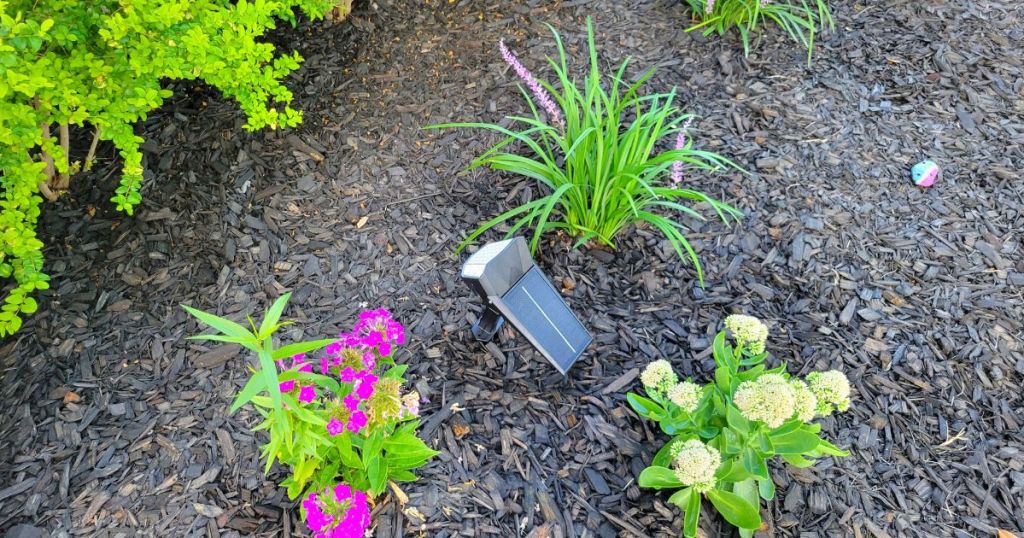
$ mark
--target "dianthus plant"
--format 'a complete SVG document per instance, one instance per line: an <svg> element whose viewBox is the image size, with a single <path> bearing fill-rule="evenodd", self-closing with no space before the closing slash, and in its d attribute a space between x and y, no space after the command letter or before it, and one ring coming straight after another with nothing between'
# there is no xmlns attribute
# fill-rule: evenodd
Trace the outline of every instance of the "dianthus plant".
<svg viewBox="0 0 1024 538"><path fill-rule="evenodd" d="M572 77L560 35L551 27L558 52L558 60L547 58L558 81L558 88L534 76L503 41L498 46L504 60L527 87L519 87L532 113L528 116L509 116L512 127L487 123L458 123L430 126L434 128L464 127L492 130L506 137L474 160L469 168L484 166L517 174L539 181L547 194L503 213L479 226L459 245L459 251L484 232L507 222L509 237L525 226L535 228L530 245L535 252L543 232L556 230L576 238L576 246L592 241L615 249L618 236L632 224L650 226L664 235L680 258L691 260L702 284L703 276L696 252L686 238L687 226L675 218L678 214L703 220L703 216L687 203L706 203L725 223L742 215L738 210L684 184L684 165L703 170L715 170L735 164L714 153L695 149L686 132L693 118L675 105L675 91L643 95L639 92L654 72L651 68L628 82L626 59L612 76L602 76L599 68L592 24L588 18L589 73L581 86ZM517 142L527 153L506 151Z"/></svg>
<svg viewBox="0 0 1024 538"><path fill-rule="evenodd" d="M821 456L847 456L846 452L820 437L821 427L812 420L849 408L850 385L845 375L838 371L813 372L802 380L791 377L785 372L785 364L767 370L765 347L768 330L758 319L735 314L725 320L734 344L728 344L725 330L718 334L712 347L716 366L714 381L704 385L679 380L668 361L660 360L649 364L640 377L648 398L630 392L626 399L638 414L659 424L661 430L672 438L655 455L651 464L640 474L638 482L641 487L675 490L669 500L684 512L683 534L688 537L696 536L702 497L706 497L723 518L739 529L741 536L748 537L761 526L760 499L771 500L775 490L766 462L776 456L797 467L809 467Z"/></svg>
<svg viewBox="0 0 1024 538"><path fill-rule="evenodd" d="M396 365L392 354L405 340L404 328L384 309L363 312L351 332L341 334L336 338L293 343L276 348L273 334L285 324L279 321L290 294L285 294L272 304L259 326L250 318L248 328L227 319L184 306L191 315L220 333L193 338L239 344L257 354L259 366L231 405L231 413L249 402L264 419L252 429L268 431L269 441L261 448L267 473L275 460L291 469L291 476L282 482L292 500L303 495L303 516L315 537L362 537L369 523L368 503L383 492L388 481L415 481L413 470L423 465L437 453L416 436L420 398L416 391L402 392L406 365Z"/></svg>

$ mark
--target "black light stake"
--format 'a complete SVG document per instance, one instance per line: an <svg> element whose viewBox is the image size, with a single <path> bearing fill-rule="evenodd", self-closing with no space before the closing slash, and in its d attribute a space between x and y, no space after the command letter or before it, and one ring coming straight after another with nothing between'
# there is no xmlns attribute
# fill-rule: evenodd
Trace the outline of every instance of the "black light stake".
<svg viewBox="0 0 1024 538"><path fill-rule="evenodd" d="M485 308L483 315L472 327L473 335L480 341L490 341L507 320L564 375L580 356L593 339L531 257L525 241L522 237L490 243L482 247L467 260L460 276L484 300Z"/></svg>

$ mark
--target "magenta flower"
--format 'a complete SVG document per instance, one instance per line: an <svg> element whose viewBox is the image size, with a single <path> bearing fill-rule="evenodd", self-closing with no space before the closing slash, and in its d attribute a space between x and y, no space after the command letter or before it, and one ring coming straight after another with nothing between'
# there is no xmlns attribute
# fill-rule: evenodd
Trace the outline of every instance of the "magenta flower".
<svg viewBox="0 0 1024 538"><path fill-rule="evenodd" d="M686 122L680 130L677 136L676 144L674 150L680 150L685 149L686 143L686 132L693 120L692 116ZM673 183L677 184L682 182L683 178L683 161L676 161L672 163L671 172L671 179Z"/></svg>
<svg viewBox="0 0 1024 538"><path fill-rule="evenodd" d="M339 484L332 488L328 488L320 494L312 493L301 503L306 523L315 538L363 538L371 522L367 495L344 484Z"/></svg>
<svg viewBox="0 0 1024 538"><path fill-rule="evenodd" d="M547 112L550 122L561 127L564 123L560 110L546 89L542 87L535 77L530 72L501 40L499 43L499 48L504 60L516 73L523 81L537 100L540 105Z"/></svg>
<svg viewBox="0 0 1024 538"><path fill-rule="evenodd" d="M351 411L356 411L361 401L356 395L350 394L343 399L344 405Z"/></svg>
<svg viewBox="0 0 1024 538"><path fill-rule="evenodd" d="M279 389L281 393L291 392L295 387L296 382L293 380L284 381L279 383Z"/></svg>
<svg viewBox="0 0 1024 538"><path fill-rule="evenodd" d="M376 365L376 356L372 353L368 352L363 354L363 362L368 370L372 370Z"/></svg>
<svg viewBox="0 0 1024 538"><path fill-rule="evenodd" d="M305 519L310 530L316 533L323 529L334 522L334 518L323 512L318 501L318 493L311 493L307 498L303 500L301 504L306 516Z"/></svg>
<svg viewBox="0 0 1024 538"><path fill-rule="evenodd" d="M340 380L344 382L349 383L354 382L357 378L357 372L351 367L345 367L340 373Z"/></svg>
<svg viewBox="0 0 1024 538"><path fill-rule="evenodd" d="M302 403L309 403L313 401L317 397L317 393L314 386L307 385L301 387L299 393L298 400Z"/></svg>
<svg viewBox="0 0 1024 538"><path fill-rule="evenodd" d="M350 431L357 434L362 428L366 426L368 419L366 414L360 410L355 410L352 414L346 427Z"/></svg>
<svg viewBox="0 0 1024 538"><path fill-rule="evenodd" d="M336 418L332 418L327 424L326 426L328 433L332 436L338 435L344 431L345 425L340 420Z"/></svg>
<svg viewBox="0 0 1024 538"><path fill-rule="evenodd" d="M373 383L364 380L360 382L356 388L355 393L359 399L364 400L369 399L373 395L374 389Z"/></svg>

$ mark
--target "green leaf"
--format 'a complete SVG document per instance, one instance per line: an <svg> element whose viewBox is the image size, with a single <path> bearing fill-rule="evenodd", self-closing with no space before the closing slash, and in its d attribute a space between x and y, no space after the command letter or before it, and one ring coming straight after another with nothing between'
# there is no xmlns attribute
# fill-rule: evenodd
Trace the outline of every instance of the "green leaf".
<svg viewBox="0 0 1024 538"><path fill-rule="evenodd" d="M652 466L644 469L638 478L638 483L640 487L656 489L679 488L684 486L672 470L665 467Z"/></svg>
<svg viewBox="0 0 1024 538"><path fill-rule="evenodd" d="M292 441L287 422L287 417L282 409L282 397L277 376L277 367L275 363L271 358L271 338L266 338L262 344L262 348L257 354L260 365L260 369L257 375L262 376L264 387L269 394L273 406L276 425L283 432L287 434L286 441L286 446L290 446Z"/></svg>
<svg viewBox="0 0 1024 538"><path fill-rule="evenodd" d="M690 497L694 492L692 487L684 487L684 488L677 490L674 494L669 497L668 502L677 506L682 510L686 510Z"/></svg>
<svg viewBox="0 0 1024 538"><path fill-rule="evenodd" d="M631 392L627 394L627 401L637 414L643 417L653 420L658 421L664 416L666 412L664 408L650 399L640 396Z"/></svg>
<svg viewBox="0 0 1024 538"><path fill-rule="evenodd" d="M327 346L336 341L338 339L323 339L321 340L299 342L286 345L274 350L271 356L273 360L280 360L292 357L296 355L312 352Z"/></svg>
<svg viewBox="0 0 1024 538"><path fill-rule="evenodd" d="M757 454L755 450L751 448L746 448L742 454L742 465L748 472L756 477L764 479L769 479L768 469L763 458Z"/></svg>
<svg viewBox="0 0 1024 538"><path fill-rule="evenodd" d="M804 457L798 454L782 454L781 456L783 460L797 468L808 468L814 465L815 461Z"/></svg>
<svg viewBox="0 0 1024 538"><path fill-rule="evenodd" d="M775 487L773 481L770 479L766 480L762 480L758 479L757 482L758 486L758 490L760 497L766 500L772 500L775 495Z"/></svg>
<svg viewBox="0 0 1024 538"><path fill-rule="evenodd" d="M752 476L738 460L728 460L722 464L716 473L716 477L719 482L739 482L747 480Z"/></svg>
<svg viewBox="0 0 1024 538"><path fill-rule="evenodd" d="M261 376L253 375L236 397L228 412L234 414L239 408L247 403L256 395L265 389L265 381Z"/></svg>
<svg viewBox="0 0 1024 538"><path fill-rule="evenodd" d="M305 485L318 468L320 462L316 459L312 458L301 459L299 463L293 468L292 479L297 487L294 495L290 486L288 490L289 498L295 500L305 487Z"/></svg>
<svg viewBox="0 0 1024 538"><path fill-rule="evenodd" d="M671 460L671 453L673 445L678 442L681 442L685 439L675 438L663 445L655 455L652 461L651 465L657 467L668 467Z"/></svg>
<svg viewBox="0 0 1024 538"><path fill-rule="evenodd" d="M370 461L379 455L383 447L383 439L381 431L377 430L367 437L363 445L361 453L361 459L364 467L368 467Z"/></svg>
<svg viewBox="0 0 1024 538"><path fill-rule="evenodd" d="M760 506L759 487L758 481L752 478L734 483L732 487L732 492L739 496L752 506L759 508Z"/></svg>
<svg viewBox="0 0 1024 538"><path fill-rule="evenodd" d="M758 508L752 505L736 494L718 489L713 489L707 492L707 497L725 520L737 527L747 529L758 529L761 525L761 520Z"/></svg>
<svg viewBox="0 0 1024 538"><path fill-rule="evenodd" d="M751 428L751 422L743 416L739 409L732 405L727 405L726 416L729 426L730 426L742 434L745 434L749 432Z"/></svg>
<svg viewBox="0 0 1024 538"><path fill-rule="evenodd" d="M389 479L398 482L413 482L419 479L417 475L408 470L402 469L391 469L389 466L389 474L388 472Z"/></svg>
<svg viewBox="0 0 1024 538"><path fill-rule="evenodd" d="M731 350L726 341L726 331L719 331L714 339L712 348L713 356L717 365L726 369L726 374L737 371L737 366ZM716 378L719 376L716 370Z"/></svg>
<svg viewBox="0 0 1024 538"><path fill-rule="evenodd" d="M354 469L363 469L363 463L353 449L349 432L344 432L331 438L338 451L341 462L347 467Z"/></svg>
<svg viewBox="0 0 1024 538"><path fill-rule="evenodd" d="M37 311L38 306L35 300L30 297L26 297L21 305L21 312L28 314L33 313Z"/></svg>
<svg viewBox="0 0 1024 538"><path fill-rule="evenodd" d="M402 379L409 366L405 364L400 364L402 365L397 365L389 369L382 377L390 379Z"/></svg>
<svg viewBox="0 0 1024 538"><path fill-rule="evenodd" d="M849 456L849 452L841 449L828 441L820 439L818 445L815 450L819 455L828 455L840 457L844 457Z"/></svg>
<svg viewBox="0 0 1024 538"><path fill-rule="evenodd" d="M219 331L223 334L234 337L245 337L247 336L256 340L252 334L242 326L225 318L204 312L185 305L180 305L184 310L203 323Z"/></svg>
<svg viewBox="0 0 1024 538"><path fill-rule="evenodd" d="M811 451L818 447L821 441L816 434L801 430L797 430L783 435L771 435L771 441L774 448L774 452L778 454L803 454Z"/></svg>
<svg viewBox="0 0 1024 538"><path fill-rule="evenodd" d="M697 534L701 508L701 496L697 491L693 491L687 500L687 506L684 515L684 526L683 531L685 537L695 537Z"/></svg>
<svg viewBox="0 0 1024 538"><path fill-rule="evenodd" d="M383 492L388 475L387 466L383 458L374 455L369 461L366 466L366 471L370 486L371 497L377 497Z"/></svg>
<svg viewBox="0 0 1024 538"><path fill-rule="evenodd" d="M273 332L287 303L291 296L291 292L287 292L276 299L265 315L258 331L258 338L261 339L269 338Z"/></svg>

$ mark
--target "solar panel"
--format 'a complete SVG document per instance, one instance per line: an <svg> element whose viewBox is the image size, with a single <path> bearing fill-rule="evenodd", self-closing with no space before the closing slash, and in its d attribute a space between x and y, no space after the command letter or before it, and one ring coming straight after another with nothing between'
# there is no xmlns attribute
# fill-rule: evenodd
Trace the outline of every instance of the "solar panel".
<svg viewBox="0 0 1024 538"><path fill-rule="evenodd" d="M473 325L472 332L479 340L490 341L506 319L564 375L593 339L591 335L571 311L561 296L530 256L524 238L517 237L485 245L469 258L463 268L461 277L485 300L486 308L482 317Z"/></svg>
<svg viewBox="0 0 1024 538"><path fill-rule="evenodd" d="M534 266L501 298L495 302L495 306L564 376L592 340L591 335L570 310L560 295L540 269Z"/></svg>

